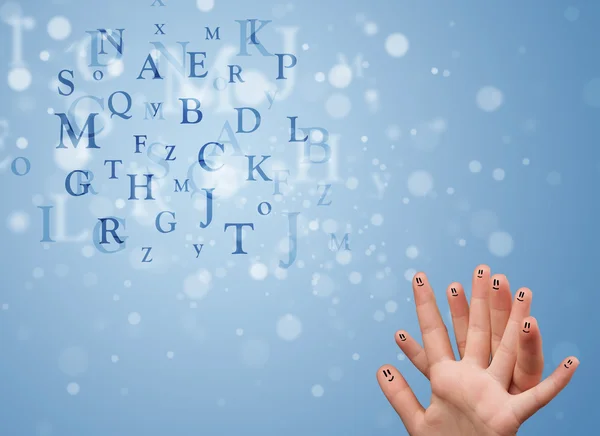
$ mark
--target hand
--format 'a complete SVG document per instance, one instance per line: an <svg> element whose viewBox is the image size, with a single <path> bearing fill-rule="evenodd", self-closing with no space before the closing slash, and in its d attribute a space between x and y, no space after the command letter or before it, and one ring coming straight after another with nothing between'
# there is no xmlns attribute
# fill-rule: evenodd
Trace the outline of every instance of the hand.
<svg viewBox="0 0 600 436"><path fill-rule="evenodd" d="M403 377L395 368L385 365L378 370L378 380L384 393L401 418L411 436L455 435L500 436L515 435L522 423L551 400L567 385L579 363L575 356L564 360L550 377L540 383L543 364L540 333L535 318L529 316L532 292L526 288L518 289L512 305L508 282L504 276L498 275L491 277L489 267L481 264L474 272L471 305L469 310L461 285L453 283L447 292L461 361L455 360L446 329L436 304L434 295L425 274L419 273L412 279L418 317L424 344L424 350L404 331L398 332L396 340L409 359L430 379L432 392L431 404L425 411Z"/></svg>

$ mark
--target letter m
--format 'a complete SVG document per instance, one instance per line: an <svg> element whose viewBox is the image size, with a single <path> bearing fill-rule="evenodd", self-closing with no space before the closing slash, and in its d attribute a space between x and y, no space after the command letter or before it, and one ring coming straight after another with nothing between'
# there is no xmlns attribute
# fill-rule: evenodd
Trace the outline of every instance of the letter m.
<svg viewBox="0 0 600 436"><path fill-rule="evenodd" d="M186 179L182 186L178 179L174 179L175 181L175 189L174 191L175 193L185 191L185 192L189 192L189 179Z"/></svg>
<svg viewBox="0 0 600 436"><path fill-rule="evenodd" d="M344 247L344 250L350 251L348 237L349 239L349 235L347 232L344 236L342 240L338 244L336 235L333 233L331 233L330 246L331 251L340 251L343 243Z"/></svg>
<svg viewBox="0 0 600 436"><path fill-rule="evenodd" d="M206 31L206 35L205 40L213 39L220 40L219 33L219 31L220 27L217 27L214 32L211 33L211 31L209 27L205 27Z"/></svg>
<svg viewBox="0 0 600 436"><path fill-rule="evenodd" d="M55 115L59 117L61 121L60 142L56 148L68 148L64 143L64 136L65 130L68 135L71 142L76 149L83 136L84 131L88 128L87 140L88 138L88 144L86 148L101 148L95 144L95 118L99 113L91 113L88 117L83 127L77 136L75 133L72 124L65 113L55 113Z"/></svg>

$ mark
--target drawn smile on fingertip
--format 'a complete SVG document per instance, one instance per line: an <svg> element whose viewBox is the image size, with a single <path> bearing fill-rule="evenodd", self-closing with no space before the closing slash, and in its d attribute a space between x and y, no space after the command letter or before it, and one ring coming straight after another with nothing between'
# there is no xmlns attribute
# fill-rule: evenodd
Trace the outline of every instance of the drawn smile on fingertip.
<svg viewBox="0 0 600 436"><path fill-rule="evenodd" d="M524 300L525 293L522 291L520 291L517 297L517 300L521 302L525 301Z"/></svg>
<svg viewBox="0 0 600 436"><path fill-rule="evenodd" d="M530 331L531 326L530 322L525 322L524 327L524 329L522 331L525 333L529 333Z"/></svg>
<svg viewBox="0 0 600 436"><path fill-rule="evenodd" d="M500 283L498 279L494 279L493 282L493 289L495 290L499 290Z"/></svg>
<svg viewBox="0 0 600 436"><path fill-rule="evenodd" d="M418 277L415 280L417 284L417 286L422 287L420 286L424 286L424 283L422 279Z"/></svg>
<svg viewBox="0 0 600 436"><path fill-rule="evenodd" d="M388 382L390 382L394 380L394 376L392 374L391 376L391 371L388 369L384 370L383 369L383 373L386 378ZM390 377L392 378L387 378Z"/></svg>
<svg viewBox="0 0 600 436"><path fill-rule="evenodd" d="M484 273L484 270L483 269L479 269L477 272L477 276L478 278L482 278Z"/></svg>
<svg viewBox="0 0 600 436"><path fill-rule="evenodd" d="M573 362L570 358L564 365L565 368L569 369L570 367L573 363Z"/></svg>

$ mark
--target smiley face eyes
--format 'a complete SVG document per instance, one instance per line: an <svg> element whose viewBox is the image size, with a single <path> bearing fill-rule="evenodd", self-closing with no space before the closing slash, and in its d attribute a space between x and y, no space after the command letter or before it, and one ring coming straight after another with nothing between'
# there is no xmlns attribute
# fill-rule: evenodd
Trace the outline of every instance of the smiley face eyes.
<svg viewBox="0 0 600 436"><path fill-rule="evenodd" d="M565 368L569 369L570 367L573 363L573 362L570 358L564 365Z"/></svg>
<svg viewBox="0 0 600 436"><path fill-rule="evenodd" d="M458 292L456 288L451 288L451 295L454 297L458 296Z"/></svg>
<svg viewBox="0 0 600 436"><path fill-rule="evenodd" d="M418 286L423 286L424 284L423 280L419 277L415 278L415 280Z"/></svg>
<svg viewBox="0 0 600 436"><path fill-rule="evenodd" d="M525 333L529 333L530 332L531 324L530 322L525 322L524 325L524 327L522 331Z"/></svg>
<svg viewBox="0 0 600 436"><path fill-rule="evenodd" d="M400 333L399 336L400 340L402 341L406 341L406 336L404 334Z"/></svg>
<svg viewBox="0 0 600 436"><path fill-rule="evenodd" d="M500 285L500 283L499 279L493 279L493 289L498 290Z"/></svg>
<svg viewBox="0 0 600 436"><path fill-rule="evenodd" d="M517 296L517 300L522 302L523 300L524 302L525 293L524 291L520 291Z"/></svg>
<svg viewBox="0 0 600 436"><path fill-rule="evenodd" d="M478 269L477 272L477 276L480 278L482 278L484 273L484 270L482 269Z"/></svg>
<svg viewBox="0 0 600 436"><path fill-rule="evenodd" d="M383 373L386 378L388 382L390 382L394 380L394 376L392 376L391 371L389 369L385 369L384 371L383 369Z"/></svg>

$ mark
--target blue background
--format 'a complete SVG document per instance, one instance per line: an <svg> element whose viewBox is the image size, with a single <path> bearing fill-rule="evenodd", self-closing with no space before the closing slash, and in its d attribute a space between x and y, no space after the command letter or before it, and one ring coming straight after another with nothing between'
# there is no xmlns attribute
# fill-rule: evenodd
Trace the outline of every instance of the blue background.
<svg viewBox="0 0 600 436"><path fill-rule="evenodd" d="M406 434L402 424L379 390L374 374L381 364L392 363L402 371L421 400L428 404L428 383L398 350L392 336L399 327L418 334L410 281L415 270L429 274L447 322L446 286L455 279L469 288L472 269L481 262L508 276L513 292L522 285L534 290L533 311L541 326L548 375L564 357L574 353L582 363L567 390L523 426L522 435L595 434L597 342L597 188L600 166L598 147L600 103L600 4L592 1L351 1L245 2L219 0L206 12L193 1L165 1L166 7L150 7L152 1L25 1L0 5L0 132L1 246L0 325L0 433L8 435L68 436L172 435L329 435ZM234 107L255 106L262 114L261 128L238 139L245 154L272 154L272 161L298 179L300 146L289 143L289 116L298 116L298 126L321 126L334 136L337 174L330 174L328 164L310 165L310 176L283 186L285 196L274 196L272 182L245 182L247 163L240 157L227 157L230 173L215 176L219 192L213 225L200 230L203 198L173 192L173 177L183 180L201 145L216 139L226 119L235 125ZM56 150L60 124L53 112L66 112L76 96L91 95L106 99L116 90L128 91L135 100L130 121L105 115L99 150ZM165 81L135 80L152 46L149 41L161 41L177 50L177 41L190 41L189 51L206 51L211 80L195 79L192 85L208 91L166 89ZM126 28L123 61L99 83L88 77L88 30ZM295 52L299 62L284 85L276 79L276 60L251 49L251 57L237 57L240 19L273 19L260 33L260 40L271 52ZM130 175L152 168L163 180L156 202L128 201L128 180L123 169L118 180L109 181L104 159L122 159ZM99 216L127 218L127 249L105 255L95 250L90 234ZM133 155L135 133L177 145L178 160L167 171L144 154ZM231 61L254 71L253 80L218 93L212 87L215 71ZM63 179L71 169L92 169L96 195L66 198ZM298 261L287 272L276 267L280 259L286 259L287 211L299 212ZM56 205L63 202L64 220L53 214L52 233L63 222L63 240L42 244L42 206ZM177 98L194 96L203 101L204 119L199 125L182 125ZM224 222L254 222L255 230L244 235L246 255L233 255L233 230L223 233ZM159 234L153 220L161 209L177 212L177 229L170 234ZM76 92L68 98L58 95L56 76L64 68L74 70ZM21 59L15 62L15 40L7 21L29 17L30 29L22 31ZM410 44L404 56L390 56L385 39L396 32L405 35ZM144 120L144 101L168 101L164 120ZM351 253L328 248L331 230L340 238L348 231ZM29 159L32 171L20 177L11 172L10 163L18 155ZM330 207L319 206L318 180L331 182ZM270 109L261 91L277 86L286 93ZM221 41L205 41L205 26L221 27ZM274 211L264 218L255 211L260 201L270 201ZM234 56L220 66L214 59L229 45ZM153 263L141 264L143 246L153 246ZM154 23L167 23L165 36L154 35ZM219 108L214 99L230 91L230 101ZM198 260L191 244L206 243ZM71 31L52 18L66 17ZM202 178L201 188L216 181Z"/></svg>

